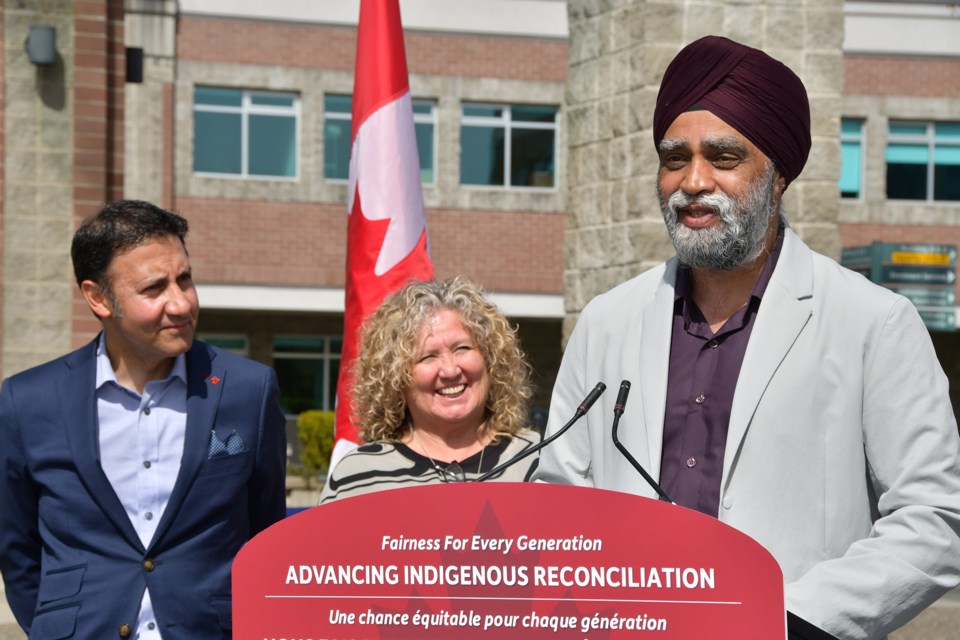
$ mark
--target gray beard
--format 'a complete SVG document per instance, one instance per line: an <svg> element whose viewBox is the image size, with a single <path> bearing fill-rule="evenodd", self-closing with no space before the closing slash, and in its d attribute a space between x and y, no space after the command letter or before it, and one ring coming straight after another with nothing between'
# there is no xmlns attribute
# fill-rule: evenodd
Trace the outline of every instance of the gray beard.
<svg viewBox="0 0 960 640"><path fill-rule="evenodd" d="M721 192L691 196L680 190L676 191L665 199L658 185L657 190L661 211L678 258L684 265L694 268L717 270L732 270L756 260L763 253L770 216L779 214L774 208L775 170L771 164L765 173L756 179L741 199ZM714 228L692 229L681 224L678 219L678 210L695 203L711 207L715 210L721 221L720 226Z"/></svg>

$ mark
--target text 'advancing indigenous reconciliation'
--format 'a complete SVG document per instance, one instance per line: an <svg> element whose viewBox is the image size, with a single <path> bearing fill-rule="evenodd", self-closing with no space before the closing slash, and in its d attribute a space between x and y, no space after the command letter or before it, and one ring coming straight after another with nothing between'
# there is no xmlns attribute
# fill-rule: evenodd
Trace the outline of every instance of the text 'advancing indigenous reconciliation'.
<svg viewBox="0 0 960 640"><path fill-rule="evenodd" d="M399 585L422 586L426 585L523 587L531 585L539 587L598 587L644 589L683 589L694 590L715 589L715 569L702 567L556 566L495 565L487 566L457 565L411 565L400 567L393 565L289 565L285 585Z"/></svg>
<svg viewBox="0 0 960 640"><path fill-rule="evenodd" d="M401 564L397 565L359 564L355 565L311 564L288 565L285 585L371 585L397 585L424 586L428 585L520 587L593 587L639 589L681 589L696 590L715 589L715 570L707 567L598 566L594 564L549 565L520 562L499 564ZM429 551L513 553L552 551L577 552L601 552L603 545L602 539L579 536L544 539L522 535L511 538L497 538L474 535L469 537L421 538L382 536L381 551Z"/></svg>

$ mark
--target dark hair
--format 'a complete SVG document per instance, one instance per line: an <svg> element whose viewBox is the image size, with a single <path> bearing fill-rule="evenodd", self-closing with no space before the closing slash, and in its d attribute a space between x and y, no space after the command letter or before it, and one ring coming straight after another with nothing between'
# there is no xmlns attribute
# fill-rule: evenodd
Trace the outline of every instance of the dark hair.
<svg viewBox="0 0 960 640"><path fill-rule="evenodd" d="M145 201L133 200L119 200L106 204L98 214L85 220L75 234L72 243L71 254L77 285L88 279L109 290L107 271L113 259L117 254L138 246L149 240L173 236L178 237L185 247L185 237L188 231L188 223L183 217Z"/></svg>

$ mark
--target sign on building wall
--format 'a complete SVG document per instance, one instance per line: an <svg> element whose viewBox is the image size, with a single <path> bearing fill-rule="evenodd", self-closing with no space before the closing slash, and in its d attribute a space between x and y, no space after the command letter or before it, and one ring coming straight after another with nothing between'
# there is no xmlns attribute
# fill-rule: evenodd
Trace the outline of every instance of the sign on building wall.
<svg viewBox="0 0 960 640"><path fill-rule="evenodd" d="M910 299L918 309L927 327L932 331L956 331L956 273L957 249L955 245L921 244L903 244L875 242L870 245L843 249L841 261L843 266L860 273L874 282L892 290Z"/></svg>

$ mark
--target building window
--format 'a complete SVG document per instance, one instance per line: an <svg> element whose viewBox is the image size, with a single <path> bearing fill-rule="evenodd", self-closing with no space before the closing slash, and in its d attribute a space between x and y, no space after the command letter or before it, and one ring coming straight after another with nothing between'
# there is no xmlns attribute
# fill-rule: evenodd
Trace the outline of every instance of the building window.
<svg viewBox="0 0 960 640"><path fill-rule="evenodd" d="M890 122L886 154L887 170L887 198L894 199L937 201L960 201L960 123L924 123Z"/></svg>
<svg viewBox="0 0 960 640"><path fill-rule="evenodd" d="M235 354L245 357L249 357L249 345L248 336L241 334L201 334L197 337L207 344L218 347Z"/></svg>
<svg viewBox="0 0 960 640"><path fill-rule="evenodd" d="M333 410L335 403L342 340L340 336L275 336L274 341L274 368L277 374L280 390L282 409L286 415L296 415L308 409Z"/></svg>
<svg viewBox="0 0 960 640"><path fill-rule="evenodd" d="M347 180L349 176L349 166L351 147L351 134L352 100L351 96L327 95L325 99L324 150L324 177L330 180ZM435 179L435 155L436 102L427 100L412 100L415 134L419 157L421 181L425 184L433 184Z"/></svg>
<svg viewBox="0 0 960 640"><path fill-rule="evenodd" d="M324 178L335 180L347 180L349 176L349 164L351 145L351 107L352 100L350 96L326 95L324 99Z"/></svg>
<svg viewBox="0 0 960 640"><path fill-rule="evenodd" d="M841 173L839 181L839 189L843 198L859 198L861 194L863 169L863 120L842 118L840 138L841 146Z"/></svg>
<svg viewBox="0 0 960 640"><path fill-rule="evenodd" d="M423 100L413 100L413 114L419 159L421 180L423 184L435 184L435 175L436 141L435 137L436 121L436 102Z"/></svg>
<svg viewBox="0 0 960 640"><path fill-rule="evenodd" d="M295 94L196 86L194 90L194 172L249 177L297 178L299 97Z"/></svg>
<svg viewBox="0 0 960 640"><path fill-rule="evenodd" d="M555 168L557 136L557 108L552 106L516 105L473 105L463 105L461 123L461 184L521 188L553 188L555 184Z"/></svg>

